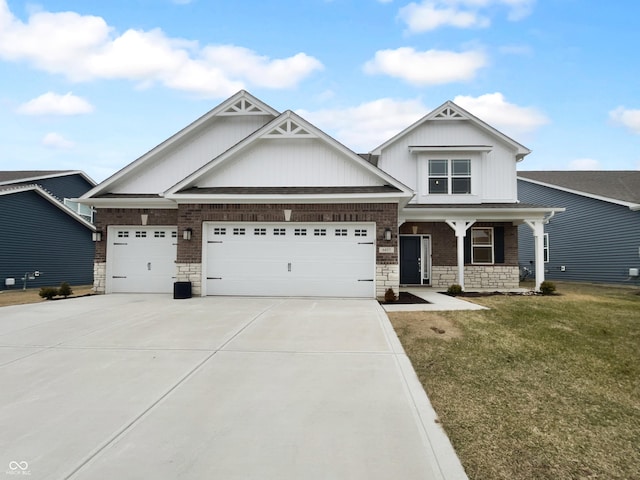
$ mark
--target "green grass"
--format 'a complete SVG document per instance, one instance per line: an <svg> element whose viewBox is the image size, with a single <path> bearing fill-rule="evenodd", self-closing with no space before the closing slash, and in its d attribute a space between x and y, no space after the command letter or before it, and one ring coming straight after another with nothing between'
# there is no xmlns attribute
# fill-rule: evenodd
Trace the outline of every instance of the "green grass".
<svg viewBox="0 0 640 480"><path fill-rule="evenodd" d="M474 298L475 302L492 308L485 311L394 313L389 316L468 474L471 479L640 479L640 296L637 289L558 283L558 296L501 296ZM452 336L434 334L430 327L435 321L441 329L458 332Z"/></svg>

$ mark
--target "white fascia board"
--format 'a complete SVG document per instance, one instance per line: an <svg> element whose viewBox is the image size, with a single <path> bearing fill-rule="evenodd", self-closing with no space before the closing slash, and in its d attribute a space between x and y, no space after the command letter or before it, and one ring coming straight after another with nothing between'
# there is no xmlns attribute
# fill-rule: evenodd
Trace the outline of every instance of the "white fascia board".
<svg viewBox="0 0 640 480"><path fill-rule="evenodd" d="M86 227L93 231L97 230L94 225L87 221L75 212L54 197L38 185L33 184L2 191L1 190L0 195L6 195L25 192L29 191L33 191L38 194L43 198Z"/></svg>
<svg viewBox="0 0 640 480"><path fill-rule="evenodd" d="M566 208L548 208L544 207L536 208L516 208L512 209L508 208L429 208L409 208L403 209L400 213L400 217L405 221L442 221L446 219L467 219L472 218L478 221L521 221L524 219L543 219L553 213L564 212Z"/></svg>
<svg viewBox="0 0 640 480"><path fill-rule="evenodd" d="M277 117L280 113L244 90L242 90L237 93L197 119L140 157L117 172L90 191L84 194L81 198L85 199L105 191L106 187L111 185L134 170L140 167L149 160L190 134L212 118L221 115L224 111L243 97L247 98L252 102L258 105L267 112Z"/></svg>
<svg viewBox="0 0 640 480"><path fill-rule="evenodd" d="M181 190L195 185L198 179L212 170L218 168L234 157L238 153L259 139L266 135L274 128L285 120L292 119L310 133L338 150L353 161L387 183L407 194L414 195L413 190L382 170L370 163L348 148L301 117L290 110L288 110L243 140L166 191L163 196L169 198ZM278 141L271 138L269 140Z"/></svg>
<svg viewBox="0 0 640 480"><path fill-rule="evenodd" d="M143 208L166 209L178 209L177 205L174 201L161 198L86 198L83 197L72 199L71 200L81 204L99 208Z"/></svg>
<svg viewBox="0 0 640 480"><path fill-rule="evenodd" d="M337 195L315 194L293 194L289 195L273 194L249 195L245 194L231 195L227 194L211 195L202 194L194 195L184 195L180 194L168 195L167 198L173 200L176 204L218 204L222 203L245 204L262 204L266 203L279 204L304 203L391 203L398 202L404 206L412 197L402 194L392 193L374 195L368 194Z"/></svg>
<svg viewBox="0 0 640 480"><path fill-rule="evenodd" d="M565 192L581 196L627 207L632 210L636 210L640 209L640 204L625 201L581 191L568 188L552 184L530 179L525 177L518 176L517 179L530 183L546 187Z"/></svg>

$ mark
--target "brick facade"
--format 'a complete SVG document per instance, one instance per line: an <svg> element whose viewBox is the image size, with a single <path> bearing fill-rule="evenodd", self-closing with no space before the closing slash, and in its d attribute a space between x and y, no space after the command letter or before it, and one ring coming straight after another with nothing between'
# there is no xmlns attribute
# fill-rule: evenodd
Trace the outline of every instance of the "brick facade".
<svg viewBox="0 0 640 480"><path fill-rule="evenodd" d="M393 247L393 253L376 252L377 275L384 276L384 281L377 283L376 294L382 296L385 289L390 287L398 291L398 239L396 233L398 218L398 207L396 203L346 203L342 204L180 204L177 209L138 209L108 208L98 209L96 213L96 227L103 232L103 241L96 244L95 271L101 275L105 275L105 269L101 266L106 262L107 228L112 225L143 225L142 215L146 215L146 224L150 226L178 226L178 248L176 264L177 281L192 281L194 295L201 293L202 231L203 222L285 222L284 210L291 210L290 222L308 223L323 222L367 222L376 224L376 246ZM192 228L192 237L189 241L182 239L182 232L187 228ZM388 227L393 233L391 241L384 241L384 232ZM105 278L99 278L95 280L104 293Z"/></svg>

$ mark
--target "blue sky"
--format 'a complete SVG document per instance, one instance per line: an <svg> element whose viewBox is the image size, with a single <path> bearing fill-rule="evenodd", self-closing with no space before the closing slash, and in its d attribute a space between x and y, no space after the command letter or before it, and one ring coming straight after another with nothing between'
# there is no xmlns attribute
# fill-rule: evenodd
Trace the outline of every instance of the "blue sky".
<svg viewBox="0 0 640 480"><path fill-rule="evenodd" d="M447 100L455 102L534 151L518 167L524 170L640 170L640 63L638 59L640 2L589 2L582 0L307 0L218 1L210 0L57 0L34 2L0 0L0 169L82 169L99 182L143 154L242 88L279 110L292 109L357 152L367 152Z"/></svg>

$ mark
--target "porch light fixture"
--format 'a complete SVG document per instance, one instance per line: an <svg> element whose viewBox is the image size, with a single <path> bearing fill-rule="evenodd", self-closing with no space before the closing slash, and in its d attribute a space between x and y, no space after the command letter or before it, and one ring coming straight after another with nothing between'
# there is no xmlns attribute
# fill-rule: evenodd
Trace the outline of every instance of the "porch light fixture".
<svg viewBox="0 0 640 480"><path fill-rule="evenodd" d="M92 241L97 242L98 242L102 241L102 232L100 231L94 231L96 232L92 232Z"/></svg>
<svg viewBox="0 0 640 480"><path fill-rule="evenodd" d="M384 240L387 241L391 241L392 237L392 232L390 228L386 228L384 232Z"/></svg>
<svg viewBox="0 0 640 480"><path fill-rule="evenodd" d="M192 237L192 229L190 228L186 228L183 232L183 239L186 240L190 241Z"/></svg>

